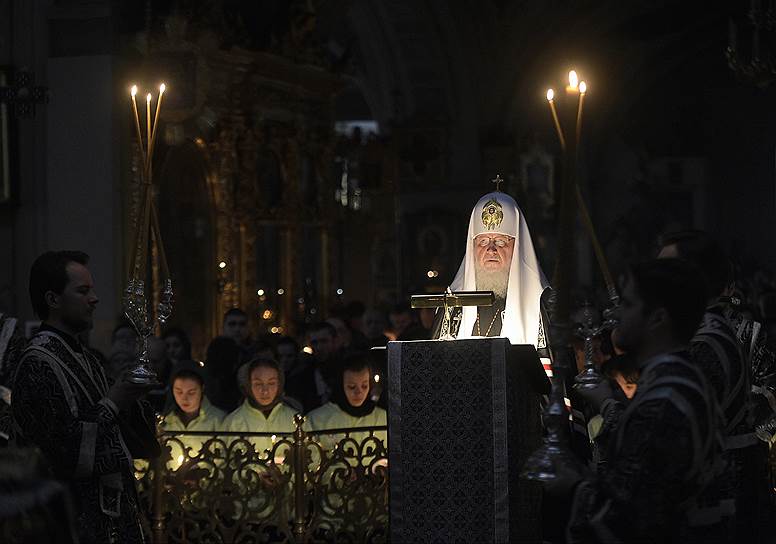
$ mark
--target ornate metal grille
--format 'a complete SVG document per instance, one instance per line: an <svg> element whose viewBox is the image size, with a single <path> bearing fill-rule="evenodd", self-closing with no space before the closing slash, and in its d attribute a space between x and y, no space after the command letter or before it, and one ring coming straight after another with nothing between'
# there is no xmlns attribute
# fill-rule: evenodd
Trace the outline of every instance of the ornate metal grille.
<svg viewBox="0 0 776 544"><path fill-rule="evenodd" d="M153 543L182 543L189 542L236 543L359 542L380 543L388 541L388 454L385 442L386 427L367 427L305 432L302 427L303 419L298 415L295 433L163 432L159 436L163 454L150 465L138 460L136 468L141 501L145 508Z"/></svg>

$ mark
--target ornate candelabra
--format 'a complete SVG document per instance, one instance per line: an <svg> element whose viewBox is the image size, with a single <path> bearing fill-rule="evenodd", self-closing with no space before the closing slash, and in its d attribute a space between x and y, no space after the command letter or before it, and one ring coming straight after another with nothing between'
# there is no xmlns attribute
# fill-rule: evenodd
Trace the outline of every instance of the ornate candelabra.
<svg viewBox="0 0 776 544"><path fill-rule="evenodd" d="M549 325L551 357L553 373L550 401L544 413L544 420L547 431L541 447L530 456L523 467L522 476L527 479L548 482L558 478L559 466L573 471L579 463L567 446L568 414L565 403L565 379L573 363L570 351L571 328L569 322L570 310L571 273L574 260L573 251L573 235L575 218L574 207L575 200L585 227L592 242L599 266L604 277L612 306L616 307L619 300L614 283L576 179L579 159L578 153L581 135L584 102L588 89L585 81L580 81L576 72L572 69L569 73L569 84L565 87L566 97L576 101L576 111L568 109L564 118L565 124L573 126L572 138L566 139L555 103L555 91L548 88L546 96L563 155L563 175L558 228L558 256L553 277L554 290L548 297L542 296L542 315L545 326ZM600 376L593 366L590 373L584 379L589 388L600 381ZM614 314L611 308L607 314L610 318Z"/></svg>
<svg viewBox="0 0 776 544"><path fill-rule="evenodd" d="M165 85L161 83L153 123L151 122L152 98L151 92L146 95L146 140L144 145L136 101L137 86L132 85L131 98L137 142L142 159L140 201L136 222L135 238L129 267L128 280L123 299L124 313L135 329L139 337L140 353L138 365L130 371L129 380L139 384L149 384L157 381L155 374L149 366L148 340L157 328L168 320L172 312L174 294L161 235L154 197L152 177L152 158L162 100L165 90ZM160 267L163 279L160 299L155 308L149 306L146 283L149 261L150 256L152 268ZM149 252L149 247L152 243L154 250Z"/></svg>

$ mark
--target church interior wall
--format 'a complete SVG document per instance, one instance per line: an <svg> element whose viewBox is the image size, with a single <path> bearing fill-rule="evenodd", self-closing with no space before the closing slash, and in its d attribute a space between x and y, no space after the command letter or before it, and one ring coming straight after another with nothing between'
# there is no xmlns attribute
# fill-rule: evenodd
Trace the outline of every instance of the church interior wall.
<svg viewBox="0 0 776 544"><path fill-rule="evenodd" d="M100 302L95 313L94 337L100 339L109 338L111 330L120 312L117 294L122 290L114 273L121 264L121 239L117 232L121 222L117 218L119 202L115 199L119 185L115 175L114 163L118 161L117 153L119 148L113 123L114 94L112 57L107 55L94 56L50 58L47 73L49 92L58 98L47 105L47 134L49 143L47 153L47 200L50 204L48 218L47 246L51 248L78 248L89 254ZM110 346L98 346L104 350Z"/></svg>
<svg viewBox="0 0 776 544"><path fill-rule="evenodd" d="M358 248L392 246L396 252L408 250L416 241L405 225L423 215L466 218L471 201L490 187L489 179L502 173L511 192L520 182L520 156L536 143L557 162L559 153L543 96L544 86L561 80L566 64L578 61L592 79L582 181L595 223L613 262L648 250L654 228L639 229L653 220L654 195L671 193L673 171L681 170L676 207L690 202L682 225L707 228L741 253L772 266L776 260L776 183L774 179L776 139L768 129L776 119L771 109L775 91L737 86L722 59L725 34L706 20L687 38L644 22L639 39L627 38L638 17L610 2L564 28L575 8L561 10L542 4L487 3L475 8L465 3L366 0L347 6L347 24L340 41L357 49L352 69L342 76L356 82L395 157L396 170L386 176L399 193L395 199L379 202L380 228L372 231L345 229L340 250L344 265L332 259L331 289L345 288L344 300L385 300L377 281L361 281L375 272L375 262L401 267L401 288L436 286L414 275L425 273L400 255L377 259ZM124 204L118 185L126 165L126 138L118 120L125 118L121 62L108 42L117 39L118 30L79 35L79 29L94 29L95 21L111 21L111 2L57 3L45 0L0 0L0 37L0 64L29 69L49 89L50 103L37 106L35 118L16 120L17 176L16 204L0 209L0 247L7 258L0 259L0 311L11 311L26 320L32 319L25 289L29 265L37 254L50 247L76 246L91 253L101 296L96 335L102 337L118 315L123 272ZM578 241L578 272L583 285L596 282L597 272L584 236ZM688 96L672 101L664 85L673 78ZM713 57L716 71L702 82L703 56ZM452 249L446 265L447 281L456 271ZM402 156L403 150L418 151L418 140L429 145L416 156ZM692 36L701 37L692 49L685 48ZM710 9L710 16L719 17L722 8ZM641 9L652 10L648 2L637 2ZM671 104L660 111L653 104ZM694 101L700 105L683 112Z"/></svg>

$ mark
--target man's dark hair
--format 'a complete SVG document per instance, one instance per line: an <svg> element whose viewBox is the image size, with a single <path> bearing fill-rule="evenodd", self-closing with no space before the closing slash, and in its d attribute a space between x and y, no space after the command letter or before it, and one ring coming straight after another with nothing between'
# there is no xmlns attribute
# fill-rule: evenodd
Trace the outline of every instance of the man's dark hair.
<svg viewBox="0 0 776 544"><path fill-rule="evenodd" d="M226 321L226 319L232 316L241 316L247 318L248 316L246 312L239 308L232 308L228 310L225 313L223 317L223 321Z"/></svg>
<svg viewBox="0 0 776 544"><path fill-rule="evenodd" d="M337 332L335 327L326 321L323 321L312 324L308 329L306 333L311 334L316 333L324 330L328 331L333 338L337 336Z"/></svg>
<svg viewBox="0 0 776 544"><path fill-rule="evenodd" d="M66 268L69 263L75 262L85 266L89 263L89 257L86 253L79 251L48 251L36 258L31 267L29 282L29 293L34 312L40 319L45 320L49 315L49 308L45 298L46 292L51 291L61 295L69 280Z"/></svg>
<svg viewBox="0 0 776 544"><path fill-rule="evenodd" d="M658 308L664 308L670 317L676 337L680 342L688 342L697 330L705 310L707 299L704 278L697 266L690 262L682 259L667 258L651 260L632 265L629 271L635 290L643 301L645 312L650 312Z"/></svg>
<svg viewBox="0 0 776 544"><path fill-rule="evenodd" d="M677 257L692 262L698 267L705 278L708 291L707 300L720 295L733 279L733 272L731 263L720 244L704 232L695 229L664 234L660 239L661 248L672 245L677 247Z"/></svg>

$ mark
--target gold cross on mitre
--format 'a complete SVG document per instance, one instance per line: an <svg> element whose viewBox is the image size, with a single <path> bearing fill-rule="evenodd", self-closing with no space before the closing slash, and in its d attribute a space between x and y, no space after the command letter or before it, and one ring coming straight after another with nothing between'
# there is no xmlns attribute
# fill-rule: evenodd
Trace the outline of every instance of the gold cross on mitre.
<svg viewBox="0 0 776 544"><path fill-rule="evenodd" d="M496 189L495 190L496 192L500 192L500 184L504 182L503 178L501 178L501 176L497 174L497 176L493 179L490 181L496 185Z"/></svg>

